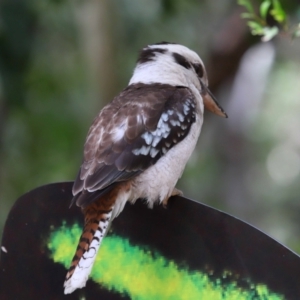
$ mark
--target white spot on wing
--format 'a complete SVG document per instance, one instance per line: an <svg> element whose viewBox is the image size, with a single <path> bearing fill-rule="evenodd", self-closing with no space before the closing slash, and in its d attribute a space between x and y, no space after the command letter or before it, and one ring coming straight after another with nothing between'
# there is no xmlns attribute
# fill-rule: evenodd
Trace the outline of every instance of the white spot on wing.
<svg viewBox="0 0 300 300"><path fill-rule="evenodd" d="M1 246L1 250L6 253L7 253L7 249L3 246Z"/></svg>
<svg viewBox="0 0 300 300"><path fill-rule="evenodd" d="M151 148L150 154L152 158L153 157L154 158L157 154L157 153L160 151L155 148Z"/></svg>
<svg viewBox="0 0 300 300"><path fill-rule="evenodd" d="M135 149L131 152L135 155L148 155L148 154L150 150L150 146L147 146L143 145L142 147L138 149Z"/></svg>
<svg viewBox="0 0 300 300"><path fill-rule="evenodd" d="M163 123L163 121L162 116L159 120L158 125L157 123L157 128L161 128Z"/></svg>
<svg viewBox="0 0 300 300"><path fill-rule="evenodd" d="M161 117L162 120L166 122L167 120L168 122L168 114L167 113L163 113Z"/></svg>
<svg viewBox="0 0 300 300"><path fill-rule="evenodd" d="M156 136L153 141L152 144L153 147L156 147L159 142L161 141L161 137L157 136Z"/></svg>
<svg viewBox="0 0 300 300"><path fill-rule="evenodd" d="M145 147L147 146L142 146L140 154L144 155L148 155L148 154L150 150L150 146Z"/></svg>
<svg viewBox="0 0 300 300"><path fill-rule="evenodd" d="M167 138L169 134L169 131L165 131L163 134L163 138Z"/></svg>
<svg viewBox="0 0 300 300"><path fill-rule="evenodd" d="M162 136L162 132L161 128L158 128L157 130L152 133L156 136L160 136L158 137Z"/></svg>
<svg viewBox="0 0 300 300"><path fill-rule="evenodd" d="M132 152L134 155L139 155L140 153L140 149L133 149Z"/></svg>
<svg viewBox="0 0 300 300"><path fill-rule="evenodd" d="M150 145L152 143L153 139L153 135L151 133L147 132L146 132L141 136L145 141L147 145Z"/></svg>
<svg viewBox="0 0 300 300"><path fill-rule="evenodd" d="M176 120L170 120L171 125L174 126L180 126L180 122Z"/></svg>
<svg viewBox="0 0 300 300"><path fill-rule="evenodd" d="M170 133L171 129L168 123L165 123L165 131L169 133Z"/></svg>
<svg viewBox="0 0 300 300"><path fill-rule="evenodd" d="M179 116L179 121L182 122L184 121L184 116L179 112L177 112L178 118Z"/></svg>
<svg viewBox="0 0 300 300"><path fill-rule="evenodd" d="M187 115L189 113L190 109L189 105L185 103L183 106L184 114Z"/></svg>
<svg viewBox="0 0 300 300"><path fill-rule="evenodd" d="M170 128L168 124L169 123L163 123L163 124L162 128L161 128L163 132L168 132L169 133L170 132Z"/></svg>

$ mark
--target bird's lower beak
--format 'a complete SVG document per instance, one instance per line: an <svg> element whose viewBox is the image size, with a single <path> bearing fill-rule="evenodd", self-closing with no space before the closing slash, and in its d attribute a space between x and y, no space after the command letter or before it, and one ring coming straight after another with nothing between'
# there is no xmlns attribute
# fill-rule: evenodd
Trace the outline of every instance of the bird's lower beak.
<svg viewBox="0 0 300 300"><path fill-rule="evenodd" d="M214 96L210 91L211 90L207 89L207 93L204 95L202 95L204 104L204 107L210 111L218 115L223 117L228 118L228 117L224 110L219 104L216 100Z"/></svg>
<svg viewBox="0 0 300 300"><path fill-rule="evenodd" d="M201 94L203 99L204 107L210 111L218 115L223 117L228 118L228 117L224 110L219 104L214 96L207 87L203 84L201 80L200 79L202 90Z"/></svg>

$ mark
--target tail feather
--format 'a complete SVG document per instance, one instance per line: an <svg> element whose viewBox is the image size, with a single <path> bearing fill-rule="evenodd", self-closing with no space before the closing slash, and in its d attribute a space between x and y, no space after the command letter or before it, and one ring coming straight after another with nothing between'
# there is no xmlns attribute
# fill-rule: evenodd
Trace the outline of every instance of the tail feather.
<svg viewBox="0 0 300 300"><path fill-rule="evenodd" d="M95 201L82 208L85 218L85 224L83 232L81 236L74 256L64 282L64 293L67 294L72 293L75 289L84 287L86 283L102 241L109 229L109 227L112 221L123 209L126 202L129 198L131 183L129 182L125 182L119 184L109 191L110 192L103 195Z"/></svg>
<svg viewBox="0 0 300 300"><path fill-rule="evenodd" d="M98 210L90 209L90 212L85 213L86 217L84 230L81 236L74 256L72 262L65 279L64 286L65 289L64 292L66 294L72 293L75 289L84 287L91 271L94 262L96 258L97 253L99 249L103 238L106 234L109 228L110 223L112 214L113 206L108 210Z"/></svg>

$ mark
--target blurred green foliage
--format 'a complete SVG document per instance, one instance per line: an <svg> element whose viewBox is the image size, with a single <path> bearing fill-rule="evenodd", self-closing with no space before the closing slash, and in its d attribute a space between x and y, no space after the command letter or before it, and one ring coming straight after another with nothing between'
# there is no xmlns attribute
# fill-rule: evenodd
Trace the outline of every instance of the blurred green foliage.
<svg viewBox="0 0 300 300"><path fill-rule="evenodd" d="M257 12L251 0L238 0L238 4L244 7L247 10L241 16L246 19L248 19L247 23L253 35L257 35L262 36L262 41L269 41L282 31L284 33L292 38L296 38L300 36L300 22L295 26L288 26L287 21L287 15L280 1L278 0L264 0L260 2Z"/></svg>
<svg viewBox="0 0 300 300"><path fill-rule="evenodd" d="M185 195L219 208L246 220L300 251L299 233L300 227L299 174L300 170L299 157L300 137L298 133L299 125L299 53L300 45L297 39L292 44L277 37L270 46L277 51L265 83L261 82L262 95L255 114L248 114L251 102L243 101L243 92L238 98L242 101L237 111L231 97L237 72L230 70L230 64L225 67L210 68L216 57L234 62L240 60L238 55L226 56L229 51L234 52L244 42L244 52L254 44L259 45L260 41L251 37L244 21L240 19L241 10L235 1L158 0L152 1L141 0L81 1L49 0L37 1L7 0L0 2L0 228L2 228L7 214L17 197L29 190L46 183L74 179L80 165L85 136L93 119L101 108L127 84L135 64L138 50L145 45L164 40L181 43L197 51L208 67L209 78L219 101L229 115L229 120L224 120L206 112L204 125L197 150L192 157L179 184ZM299 5L281 0L282 6L291 20L297 20L300 10ZM260 16L264 21L271 6L264 0L260 10ZM260 60L254 56L252 66L261 65ZM244 114L238 129L233 123ZM220 74L224 74L218 85L214 83ZM257 90L259 86L252 86L251 91Z"/></svg>

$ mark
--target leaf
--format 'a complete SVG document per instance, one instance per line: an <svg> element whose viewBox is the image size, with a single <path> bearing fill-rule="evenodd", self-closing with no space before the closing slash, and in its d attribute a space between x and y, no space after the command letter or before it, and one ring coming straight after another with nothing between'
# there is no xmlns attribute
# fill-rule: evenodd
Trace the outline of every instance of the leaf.
<svg viewBox="0 0 300 300"><path fill-rule="evenodd" d="M273 8L270 12L271 14L277 22L282 23L284 22L286 18L286 14L281 5L280 1L278 0L272 0Z"/></svg>
<svg viewBox="0 0 300 300"><path fill-rule="evenodd" d="M251 29L251 33L254 35L263 35L264 33L264 27L260 24L254 21L248 21L247 24L250 28Z"/></svg>
<svg viewBox="0 0 300 300"><path fill-rule="evenodd" d="M263 19L266 19L267 14L269 9L271 5L271 1L267 0L268 1L263 1L260 6L260 14Z"/></svg>
<svg viewBox="0 0 300 300"><path fill-rule="evenodd" d="M278 27L274 26L275 27L264 27L263 29L264 33L262 39L263 42L265 42L269 41L278 34L279 30Z"/></svg>

